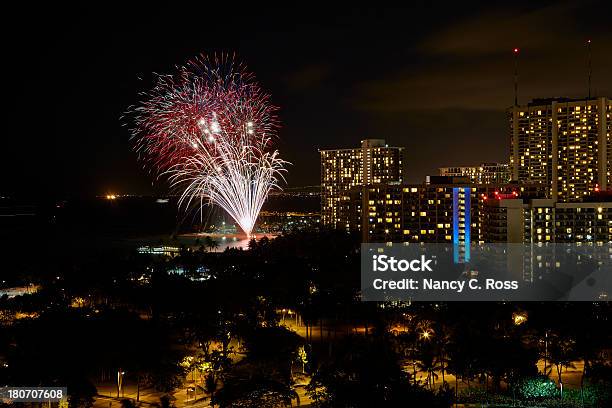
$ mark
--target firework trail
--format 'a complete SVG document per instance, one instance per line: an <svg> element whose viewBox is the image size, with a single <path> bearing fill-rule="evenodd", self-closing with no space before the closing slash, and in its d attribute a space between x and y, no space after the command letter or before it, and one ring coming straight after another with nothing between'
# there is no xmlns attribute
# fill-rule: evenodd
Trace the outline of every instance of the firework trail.
<svg viewBox="0 0 612 408"><path fill-rule="evenodd" d="M222 207L235 221L246 234L250 235L262 206L271 190L278 187L286 162L278 157L278 151L273 148L278 126L275 107L270 104L269 96L261 90L253 75L231 57L221 56L201 56L178 68L176 75L158 75L153 90L141 94L142 100L139 105L129 109L128 113L134 120L132 131L138 155L160 175L168 177L171 187L180 191L179 207L189 208L204 201Z"/></svg>

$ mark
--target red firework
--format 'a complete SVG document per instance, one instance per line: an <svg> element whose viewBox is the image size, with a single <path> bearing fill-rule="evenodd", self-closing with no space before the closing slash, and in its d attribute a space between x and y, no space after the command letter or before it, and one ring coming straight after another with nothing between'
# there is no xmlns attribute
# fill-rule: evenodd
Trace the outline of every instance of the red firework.
<svg viewBox="0 0 612 408"><path fill-rule="evenodd" d="M167 174L173 186L182 189L181 202L189 204L195 197L204 198L221 206L233 217L246 233L250 234L260 209L270 189L277 187L277 181L285 163L272 148L278 126L276 107L271 104L269 95L262 91L252 74L247 71L245 66L226 56L214 57L201 56L178 68L176 75L159 75L152 90L141 94L143 100L139 106L129 109L136 125L132 129L139 155L160 174Z"/></svg>

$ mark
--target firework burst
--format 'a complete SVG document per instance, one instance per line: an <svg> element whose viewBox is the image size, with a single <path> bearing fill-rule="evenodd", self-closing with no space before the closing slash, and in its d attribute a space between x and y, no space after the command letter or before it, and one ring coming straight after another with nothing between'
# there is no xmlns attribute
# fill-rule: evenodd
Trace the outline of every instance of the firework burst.
<svg viewBox="0 0 612 408"><path fill-rule="evenodd" d="M275 107L269 102L269 95L263 92L245 66L226 56L214 57L200 56L177 69L176 75L158 75L153 90L141 94L142 102L128 111L134 122L132 132L137 153L158 175L167 177L172 188L180 192L179 205L187 210L204 202L218 205L228 213L246 234L250 235L262 206L271 190L279 187L286 162L278 157L278 151L273 148L278 124Z"/></svg>

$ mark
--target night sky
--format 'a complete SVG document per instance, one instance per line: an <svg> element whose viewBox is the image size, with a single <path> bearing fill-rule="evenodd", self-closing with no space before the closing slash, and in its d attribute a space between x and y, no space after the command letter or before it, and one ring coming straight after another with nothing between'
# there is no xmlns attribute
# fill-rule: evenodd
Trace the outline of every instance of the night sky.
<svg viewBox="0 0 612 408"><path fill-rule="evenodd" d="M404 146L408 181L417 182L444 165L467 165L487 161L507 161L509 140L504 109L513 103L513 47L521 48L519 102L525 103L533 97L585 96L587 88L585 40L592 39L593 85L595 95L612 97L612 8L609 1L561 2L514 2L496 6L491 4L422 2L405 8L381 9L369 8L357 9L304 2L295 7L241 8L238 2L216 2L228 5L227 9L204 2L198 7L169 3L161 9L149 2L148 8L129 10L122 7L103 9L36 8L6 13L3 28L3 93L7 104L2 134L0 194L49 196L63 198L111 193L138 194L165 193L168 187L144 170L130 147L128 130L120 124L120 116L130 104L138 103L138 92L152 87L153 72L172 73L173 67L200 53L237 52L280 108L281 128L279 146L283 158L293 163L287 176L290 187L319 184L319 148L353 147L363 138L385 138L390 145Z"/></svg>

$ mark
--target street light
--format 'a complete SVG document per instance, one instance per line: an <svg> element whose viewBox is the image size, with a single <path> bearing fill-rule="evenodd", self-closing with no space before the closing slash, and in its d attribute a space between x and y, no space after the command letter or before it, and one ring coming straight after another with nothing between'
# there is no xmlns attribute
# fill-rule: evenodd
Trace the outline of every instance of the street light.
<svg viewBox="0 0 612 408"><path fill-rule="evenodd" d="M422 333L421 331L420 337L425 340L429 340L433 335L433 330L428 328L429 329L424 329Z"/></svg>
<svg viewBox="0 0 612 408"><path fill-rule="evenodd" d="M119 398L121 393L121 396L123 396L123 388L122 390L123 382L123 378L125 374L125 371L122 371L120 368L117 373L117 398Z"/></svg>

